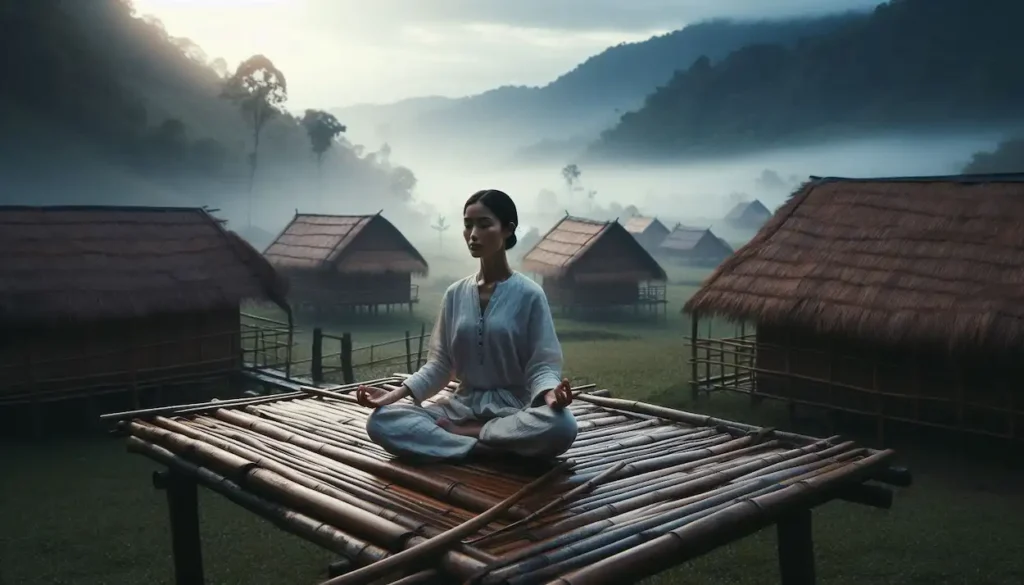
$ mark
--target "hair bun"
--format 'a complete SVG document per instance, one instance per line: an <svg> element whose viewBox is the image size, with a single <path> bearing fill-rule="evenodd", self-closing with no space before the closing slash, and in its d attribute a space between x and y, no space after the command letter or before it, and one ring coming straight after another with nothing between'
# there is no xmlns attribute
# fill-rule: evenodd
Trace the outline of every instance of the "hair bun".
<svg viewBox="0 0 1024 585"><path fill-rule="evenodd" d="M512 249L516 245L517 241L517 237L513 232L505 241L505 249L507 250Z"/></svg>

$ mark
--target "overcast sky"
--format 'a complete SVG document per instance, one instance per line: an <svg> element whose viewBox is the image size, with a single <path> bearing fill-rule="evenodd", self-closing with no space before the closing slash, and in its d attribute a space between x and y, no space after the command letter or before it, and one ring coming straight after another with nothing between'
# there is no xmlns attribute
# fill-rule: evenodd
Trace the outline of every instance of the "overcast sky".
<svg viewBox="0 0 1024 585"><path fill-rule="evenodd" d="M199 44L211 58L223 56L231 67L254 53L265 53L285 74L289 83L290 109L334 107L367 102L381 103L422 95L462 96L504 85L542 85L594 54L617 43L641 40L710 17L756 18L818 14L877 5L879 0L133 0L139 14L159 17L171 35L187 37Z"/></svg>

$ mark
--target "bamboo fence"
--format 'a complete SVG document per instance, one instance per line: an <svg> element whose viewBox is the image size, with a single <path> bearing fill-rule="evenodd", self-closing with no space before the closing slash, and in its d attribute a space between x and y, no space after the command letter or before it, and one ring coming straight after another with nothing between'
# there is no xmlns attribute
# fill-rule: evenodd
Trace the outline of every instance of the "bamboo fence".
<svg viewBox="0 0 1024 585"><path fill-rule="evenodd" d="M353 570L324 582L330 584L469 582L481 585L551 583L582 585L633 582L829 500L844 499L885 508L891 505L891 491L871 481L909 486L909 473L892 467L893 451L874 451L835 437L823 439L775 431L642 403L614 399L581 387L571 407L580 428L575 445L556 462L503 458L420 465L395 460L369 439L364 428L369 411L355 403L352 384L270 397L112 415L128 435L128 450L148 457L272 521L284 529L345 557ZM372 381L387 388L401 384L404 375ZM444 399L454 388L454 384L431 400Z"/></svg>

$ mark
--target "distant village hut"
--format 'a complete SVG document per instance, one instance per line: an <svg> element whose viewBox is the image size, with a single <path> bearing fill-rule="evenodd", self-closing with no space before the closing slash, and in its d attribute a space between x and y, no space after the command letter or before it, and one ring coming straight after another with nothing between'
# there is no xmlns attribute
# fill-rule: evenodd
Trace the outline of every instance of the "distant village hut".
<svg viewBox="0 0 1024 585"><path fill-rule="evenodd" d="M223 387L243 366L241 304L245 299L270 300L288 312L285 283L259 253L203 209L127 207L4 207L0 208L0 411L16 422L27 418L18 414L29 406L38 433L44 409L49 417L53 407L89 400L88 406L74 410L98 416L97 409L186 402L198 387Z"/></svg>
<svg viewBox="0 0 1024 585"><path fill-rule="evenodd" d="M625 221L624 226L629 233L650 253L655 254L663 241L669 235L670 231L662 222L657 219L652 217L634 216Z"/></svg>
<svg viewBox="0 0 1024 585"><path fill-rule="evenodd" d="M633 307L636 312L646 311L663 314L666 301L665 290L666 273L657 262L618 221L596 221L566 215L523 257L522 270L542 276L542 284L552 307L571 313L581 309L602 310L618 307Z"/></svg>
<svg viewBox="0 0 1024 585"><path fill-rule="evenodd" d="M428 274L427 261L395 226L379 214L353 216L297 214L264 253L265 258L290 280L290 300L297 306L319 310L361 311L378 313L381 306L390 311L392 307L407 305L410 312L418 299L418 286L412 283L412 276Z"/></svg>
<svg viewBox="0 0 1024 585"><path fill-rule="evenodd" d="M756 230L761 228L772 216L772 212L759 200L756 199L751 201L742 202L733 207L725 217L725 221L731 228L742 230Z"/></svg>
<svg viewBox="0 0 1024 585"><path fill-rule="evenodd" d="M663 240L658 248L660 255L688 265L708 267L717 266L734 252L731 246L723 239L716 236L709 228L689 227L678 224L667 237Z"/></svg>
<svg viewBox="0 0 1024 585"><path fill-rule="evenodd" d="M890 421L1013 439L1024 438L1024 234L1024 175L999 175L880 179L811 178L756 235L716 270L683 308L692 315L692 389L695 394L723 389L872 417L882 442L883 427ZM717 316L755 325L757 332L728 339L701 339L698 320Z"/></svg>

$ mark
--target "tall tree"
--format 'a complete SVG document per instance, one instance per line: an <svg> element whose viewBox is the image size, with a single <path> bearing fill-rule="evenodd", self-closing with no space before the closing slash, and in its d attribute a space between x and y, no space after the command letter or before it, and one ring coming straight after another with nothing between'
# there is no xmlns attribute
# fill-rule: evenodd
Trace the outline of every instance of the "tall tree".
<svg viewBox="0 0 1024 585"><path fill-rule="evenodd" d="M578 184L581 174L581 172L577 164L571 163L562 168L561 174L570 194L575 191L579 190Z"/></svg>
<svg viewBox="0 0 1024 585"><path fill-rule="evenodd" d="M323 156L333 145L336 137L346 131L346 126L340 123L334 115L321 110L307 109L301 122L307 133L310 140L312 150L315 155L319 174L321 171Z"/></svg>
<svg viewBox="0 0 1024 585"><path fill-rule="evenodd" d="M439 252L443 252L443 236L444 232L448 230L451 226L446 222L446 218L443 216L439 216L435 224L431 225L431 228L438 232L439 236Z"/></svg>
<svg viewBox="0 0 1024 585"><path fill-rule="evenodd" d="M235 72L226 82L222 96L238 105L242 113L250 121L253 134L254 146L249 158L250 163L248 225L252 226L252 192L257 165L261 132L268 121L280 114L282 106L287 100L287 83L283 73L265 55L254 55L239 64Z"/></svg>

